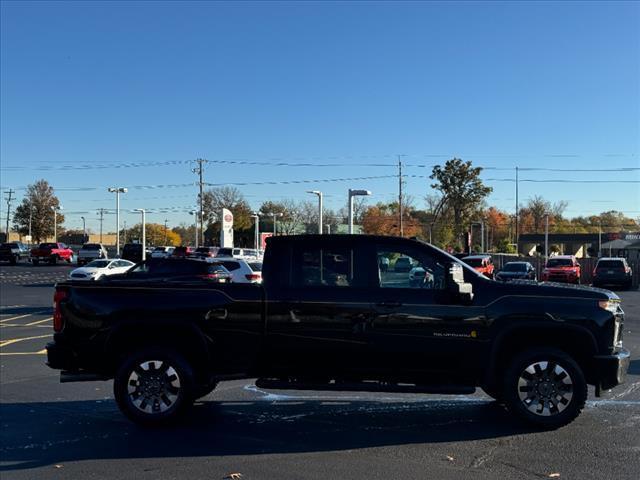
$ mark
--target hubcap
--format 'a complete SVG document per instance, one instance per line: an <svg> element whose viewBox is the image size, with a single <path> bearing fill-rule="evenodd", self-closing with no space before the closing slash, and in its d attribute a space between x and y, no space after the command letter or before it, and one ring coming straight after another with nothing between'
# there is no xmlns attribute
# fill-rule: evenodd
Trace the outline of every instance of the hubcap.
<svg viewBox="0 0 640 480"><path fill-rule="evenodd" d="M179 395L181 386L178 374L174 368L166 362L159 360L150 360L141 363L134 368L129 377L128 384L128 394L131 401L136 408L144 413L151 414L163 413L172 407L177 400Z"/></svg>
<svg viewBox="0 0 640 480"><path fill-rule="evenodd" d="M534 414L542 416L551 416L561 413L569 404L573 396L573 383L569 374L563 367L552 361L542 361L531 364L520 373L518 384L518 395L525 407Z"/></svg>

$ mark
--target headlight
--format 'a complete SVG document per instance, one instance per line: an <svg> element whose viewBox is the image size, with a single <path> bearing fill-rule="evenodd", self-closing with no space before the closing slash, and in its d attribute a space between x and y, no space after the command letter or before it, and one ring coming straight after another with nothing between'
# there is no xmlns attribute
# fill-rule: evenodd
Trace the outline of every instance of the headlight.
<svg viewBox="0 0 640 480"><path fill-rule="evenodd" d="M620 303L620 301L616 300L602 300L598 302L599 307L610 312L615 313L616 313Z"/></svg>

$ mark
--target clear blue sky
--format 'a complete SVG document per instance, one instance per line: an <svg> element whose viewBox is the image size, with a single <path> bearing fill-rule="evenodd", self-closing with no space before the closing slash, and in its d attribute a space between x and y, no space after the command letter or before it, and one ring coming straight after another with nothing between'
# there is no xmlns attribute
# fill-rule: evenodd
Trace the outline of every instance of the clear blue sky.
<svg viewBox="0 0 640 480"><path fill-rule="evenodd" d="M81 225L80 214L89 218L88 227L97 229L96 208L114 208L114 195L106 193L106 186L179 185L196 181L187 164L131 168L39 170L43 167L186 161L193 159L341 163L339 167L290 167L226 164L207 165L205 180L211 183L347 178L396 174L395 167L364 167L357 164L394 163L398 153L411 165L439 164L454 155L486 167L607 168L640 166L640 8L639 2L353 3L59 2L1 2L1 190L21 187L45 177L57 188L70 228ZM640 217L640 184L551 184L522 182L520 200L539 194L553 201L567 200L569 217L615 209ZM397 193L397 180L389 178L316 184L240 187L255 208L265 199L314 199L305 190L322 189L329 207L342 207L349 187L373 190L372 202L392 200ZM195 186L132 190L122 198L122 209L171 207L184 210L196 204ZM522 179L640 180L638 172L535 172L521 172ZM486 180L495 190L488 203L514 211L514 183ZM407 189L421 209L429 187L428 179L407 177ZM186 213L149 214L149 221L191 221ZM513 178L513 171L486 170L484 179ZM406 167L408 175L429 175L430 168ZM86 193L62 190L75 187L99 187ZM138 221L139 214L124 215L128 225Z"/></svg>

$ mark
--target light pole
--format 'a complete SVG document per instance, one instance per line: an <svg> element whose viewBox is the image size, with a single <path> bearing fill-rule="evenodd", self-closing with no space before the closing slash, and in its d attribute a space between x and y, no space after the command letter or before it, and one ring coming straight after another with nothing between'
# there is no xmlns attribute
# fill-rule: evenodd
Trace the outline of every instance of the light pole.
<svg viewBox="0 0 640 480"><path fill-rule="evenodd" d="M62 210L62 206L51 206L52 212L53 210L54 228L54 243L57 243L57 211Z"/></svg>
<svg viewBox="0 0 640 480"><path fill-rule="evenodd" d="M273 236L276 236L277 234L277 217L283 217L283 213L281 212L279 213L270 213L269 216L270 214L273 218Z"/></svg>
<svg viewBox="0 0 640 480"><path fill-rule="evenodd" d="M146 261L146 238L145 213L146 213L145 209L134 209L134 211L140 212L142 217L142 261Z"/></svg>
<svg viewBox="0 0 640 480"><path fill-rule="evenodd" d="M83 243L87 242L86 241L86 221L84 216L79 217L82 219L83 225Z"/></svg>
<svg viewBox="0 0 640 480"><path fill-rule="evenodd" d="M549 214L547 211L545 214L545 263L548 259L548 247L549 247L548 243L549 223Z"/></svg>
<svg viewBox="0 0 640 480"><path fill-rule="evenodd" d="M29 244L33 243L32 242L32 222L33 210L33 206L34 205L30 204L29 219L29 230L28 228Z"/></svg>
<svg viewBox="0 0 640 480"><path fill-rule="evenodd" d="M127 188L121 187L109 187L108 192L116 194L116 257L119 257L120 253L120 202L119 198L121 193L127 193Z"/></svg>
<svg viewBox="0 0 640 480"><path fill-rule="evenodd" d="M260 249L259 242L259 221L260 217L258 213L254 211L250 218L253 218L255 222L254 233L254 241L256 252L258 255Z"/></svg>
<svg viewBox="0 0 640 480"><path fill-rule="evenodd" d="M307 191L307 193L314 194L318 196L319 206L318 229L318 233L321 234L323 233L323 193L320 191Z"/></svg>
<svg viewBox="0 0 640 480"><path fill-rule="evenodd" d="M602 222L600 218L599 223L599 243L598 254L598 258L600 258L602 254L601 252L602 248Z"/></svg>
<svg viewBox="0 0 640 480"><path fill-rule="evenodd" d="M188 212L192 215L194 215L194 220L195 232L194 236L195 244L195 248L198 248L198 212L195 210Z"/></svg>
<svg viewBox="0 0 640 480"><path fill-rule="evenodd" d="M353 196L368 196L372 193L368 190L357 190L349 189L348 192L348 233L353 235Z"/></svg>
<svg viewBox="0 0 640 480"><path fill-rule="evenodd" d="M325 225L327 234L331 234L331 224L327 224Z"/></svg>
<svg viewBox="0 0 640 480"><path fill-rule="evenodd" d="M481 253L485 253L485 248L484 229L484 221L479 221L481 222L472 222L471 225L473 228L473 225L480 225L481 227ZM471 249L471 244L470 247Z"/></svg>

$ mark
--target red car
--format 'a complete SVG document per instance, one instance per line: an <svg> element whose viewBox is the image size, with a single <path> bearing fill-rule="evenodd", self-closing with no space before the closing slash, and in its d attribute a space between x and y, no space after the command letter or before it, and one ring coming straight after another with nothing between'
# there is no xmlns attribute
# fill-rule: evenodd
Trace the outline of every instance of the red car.
<svg viewBox="0 0 640 480"><path fill-rule="evenodd" d="M31 262L35 265L39 265L40 261L47 262L55 265L59 260L64 260L68 263L72 263L74 254L72 250L63 243L42 243L37 247L33 248L30 253Z"/></svg>
<svg viewBox="0 0 640 480"><path fill-rule="evenodd" d="M495 267L493 263L490 255L483 255L473 255L462 258L463 262L472 267L477 271L487 277L493 280Z"/></svg>
<svg viewBox="0 0 640 480"><path fill-rule="evenodd" d="M546 281L579 284L581 276L581 268L575 257L571 255L565 255L563 256L555 256L548 259L542 272L541 280Z"/></svg>

